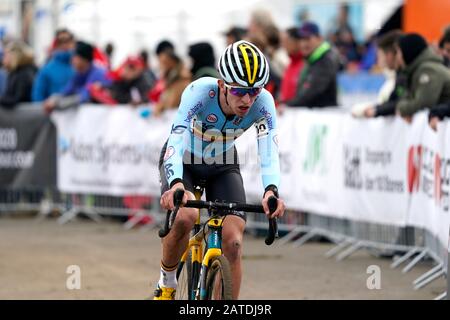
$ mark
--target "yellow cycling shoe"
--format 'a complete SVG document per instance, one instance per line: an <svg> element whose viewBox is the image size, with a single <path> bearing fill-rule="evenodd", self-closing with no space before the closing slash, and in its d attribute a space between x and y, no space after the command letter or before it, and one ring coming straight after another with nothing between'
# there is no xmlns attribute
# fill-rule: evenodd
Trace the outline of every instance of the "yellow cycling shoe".
<svg viewBox="0 0 450 320"><path fill-rule="evenodd" d="M154 292L154 296L153 300L175 300L175 296L176 290L175 288L164 287L160 287L158 283L157 290L156 288Z"/></svg>

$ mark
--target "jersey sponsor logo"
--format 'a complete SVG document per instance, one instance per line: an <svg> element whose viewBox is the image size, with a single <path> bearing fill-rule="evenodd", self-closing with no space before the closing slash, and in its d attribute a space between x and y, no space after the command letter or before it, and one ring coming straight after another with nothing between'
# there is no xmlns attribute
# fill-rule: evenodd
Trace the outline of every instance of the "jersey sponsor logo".
<svg viewBox="0 0 450 320"><path fill-rule="evenodd" d="M236 116L233 122L233 125L237 125L236 126L240 124L241 123L243 118L238 116Z"/></svg>
<svg viewBox="0 0 450 320"><path fill-rule="evenodd" d="M209 92L209 96L210 98L214 98L216 94L217 93L213 90L210 90Z"/></svg>
<svg viewBox="0 0 450 320"><path fill-rule="evenodd" d="M172 125L172 128L171 133L178 134L182 134L187 128L187 126L180 125L176 126Z"/></svg>
<svg viewBox="0 0 450 320"><path fill-rule="evenodd" d="M268 131L269 132L267 119L263 118L259 120L255 123L255 124L257 131L257 137L259 138L268 135Z"/></svg>
<svg viewBox="0 0 450 320"><path fill-rule="evenodd" d="M271 130L273 129L273 125L272 116L270 112L269 113L265 107L264 107L260 109L260 112L264 117L267 121L268 126L269 130Z"/></svg>
<svg viewBox="0 0 450 320"><path fill-rule="evenodd" d="M165 172L167 180L169 180L174 174L174 170L172 169L173 165L173 164L167 164L163 167L165 168Z"/></svg>
<svg viewBox="0 0 450 320"><path fill-rule="evenodd" d="M208 123L209 122L212 123L216 123L218 121L218 117L214 114L209 114L206 119Z"/></svg>
<svg viewBox="0 0 450 320"><path fill-rule="evenodd" d="M186 119L183 121L187 122L190 122L191 120L202 107L203 105L201 101L200 101L193 107L188 111Z"/></svg>
<svg viewBox="0 0 450 320"><path fill-rule="evenodd" d="M169 146L166 150L164 157L164 161L166 161L174 155L175 151L174 147L173 146Z"/></svg>

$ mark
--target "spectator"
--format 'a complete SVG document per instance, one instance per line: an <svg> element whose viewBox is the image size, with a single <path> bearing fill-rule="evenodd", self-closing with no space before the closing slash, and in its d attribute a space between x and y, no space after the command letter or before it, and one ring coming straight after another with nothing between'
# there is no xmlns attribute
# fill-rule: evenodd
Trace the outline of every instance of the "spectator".
<svg viewBox="0 0 450 320"><path fill-rule="evenodd" d="M156 53L159 58L160 54L168 50L174 52L175 50L175 48L173 44L168 40L163 40L159 42L156 48Z"/></svg>
<svg viewBox="0 0 450 320"><path fill-rule="evenodd" d="M450 68L450 29L447 29L442 37L439 42L439 46L440 52L444 60L444 65L449 68Z"/></svg>
<svg viewBox="0 0 450 320"><path fill-rule="evenodd" d="M154 113L156 116L165 110L171 108L178 108L181 98L182 93L186 86L190 83L191 79L190 73L184 66L180 58L175 53L173 50L163 50L159 56L159 61L160 69L164 83L164 87L159 100L155 105L154 109Z"/></svg>
<svg viewBox="0 0 450 320"><path fill-rule="evenodd" d="M139 56L141 60L142 60L144 64L144 68L143 75L149 87L152 88L154 87L157 81L157 78L150 66L149 55L147 50L144 49L140 51Z"/></svg>
<svg viewBox="0 0 450 320"><path fill-rule="evenodd" d="M428 46L426 41L421 35L414 33L410 33L400 37L398 44L399 51L396 57L398 65L404 67L404 71L407 77L407 93L399 101L396 106L397 112L408 121L413 114L422 109L427 108L450 101L450 70L443 65L442 58L436 55Z"/></svg>
<svg viewBox="0 0 450 320"><path fill-rule="evenodd" d="M226 44L227 46L231 44L240 40L243 40L247 33L247 30L244 28L235 26L233 27L232 27L223 34L226 36Z"/></svg>
<svg viewBox="0 0 450 320"><path fill-rule="evenodd" d="M219 78L218 72L216 68L214 52L213 47L209 43L205 42L202 42L191 45L189 48L188 54L192 60L192 66L191 71L192 77L192 81L196 80L202 77L210 77Z"/></svg>
<svg viewBox="0 0 450 320"><path fill-rule="evenodd" d="M158 103L161 97L162 92L163 92L165 87L165 83L163 78L159 78L149 93L149 100L154 103ZM175 48L173 44L169 41L167 40L163 40L158 43L155 51L157 56L160 63L160 68L161 70L161 56L164 52L168 51L173 53L175 52ZM162 74L162 71L160 70L160 74Z"/></svg>
<svg viewBox="0 0 450 320"><path fill-rule="evenodd" d="M71 65L71 58L75 43L73 34L68 29L61 29L56 32L55 37L54 44L50 59L38 72L33 84L32 99L35 102L43 101L53 94L58 93L66 86L73 75L74 71Z"/></svg>
<svg viewBox="0 0 450 320"><path fill-rule="evenodd" d="M114 79L111 85L107 86L101 86L101 84L97 84L90 87L90 92L92 99L99 103L108 104L130 104L134 106L148 102L147 95L150 88L143 74L144 70L144 62L138 57L131 57L133 56L127 58L123 64L115 71L110 73L110 77Z"/></svg>
<svg viewBox="0 0 450 320"><path fill-rule="evenodd" d="M252 12L248 30L247 36L252 43L258 42L254 40L257 39L265 43L265 47L264 52L270 61L271 66L271 70L280 80L289 62L289 58L287 54L280 46L280 38L279 31L270 12L263 9L259 9Z"/></svg>
<svg viewBox="0 0 450 320"><path fill-rule="evenodd" d="M75 71L74 75L70 80L67 86L61 91L61 95L53 95L44 101L44 110L49 113L57 106L62 108L73 105L89 102L90 100L89 86L97 82L104 84L108 83L106 76L106 69L98 67L93 63L94 55L94 47L88 43L80 41L76 42L75 51L72 57L72 65ZM68 97L61 100L61 96Z"/></svg>
<svg viewBox="0 0 450 320"><path fill-rule="evenodd" d="M0 106L7 108L12 108L19 103L24 102L31 102L31 97L32 85L37 69L34 64L34 57L31 48L21 41L15 40L6 45L3 58L3 64L8 73L7 77L5 90L3 94L0 98Z"/></svg>
<svg viewBox="0 0 450 320"><path fill-rule="evenodd" d="M3 48L0 42L0 97L3 95L6 85L7 78L7 74L3 65L3 55L4 57Z"/></svg>
<svg viewBox="0 0 450 320"><path fill-rule="evenodd" d="M399 69L397 62L397 42L402 34L400 30L393 30L380 37L377 42L379 63L384 67L386 79L379 93L379 103L374 105L372 104L367 105L366 103L355 105L352 110L353 117L371 117L395 115L396 104L401 96L404 94L406 86L406 77Z"/></svg>
<svg viewBox="0 0 450 320"><path fill-rule="evenodd" d="M357 63L360 59L358 48L357 44L354 38L354 34L352 29L348 21L349 11L350 9L348 4L344 3L340 5L337 20L337 27L335 31L335 44L341 57L341 61L343 61L344 65L353 64Z"/></svg>
<svg viewBox="0 0 450 320"><path fill-rule="evenodd" d="M298 33L300 40L300 44L302 53L306 59L306 65L301 72L297 87L296 96L292 99L283 102L289 106L312 107L316 107L337 106L337 82L338 60L337 55L332 49L329 43L323 40L318 25L311 22L306 22L299 28Z"/></svg>
<svg viewBox="0 0 450 320"><path fill-rule="evenodd" d="M300 46L300 38L297 31L296 26L291 28L287 29L283 36L283 40L282 43L290 58L290 62L285 71L282 79L281 84L280 97L281 101L285 101L293 99L295 96L298 83L298 79L304 65L304 61Z"/></svg>

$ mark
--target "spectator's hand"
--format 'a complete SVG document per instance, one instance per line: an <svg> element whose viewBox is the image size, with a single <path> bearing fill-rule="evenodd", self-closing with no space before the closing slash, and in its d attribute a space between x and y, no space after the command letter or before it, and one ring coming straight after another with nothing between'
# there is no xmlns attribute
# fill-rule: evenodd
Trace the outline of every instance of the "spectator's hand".
<svg viewBox="0 0 450 320"><path fill-rule="evenodd" d="M162 104L158 103L154 105L152 115L153 113L154 117L160 117L161 114L163 110L163 108Z"/></svg>
<svg viewBox="0 0 450 320"><path fill-rule="evenodd" d="M430 117L429 123L430 127L435 131L437 131L437 126L439 121L440 121L438 117L432 117L431 119Z"/></svg>
<svg viewBox="0 0 450 320"><path fill-rule="evenodd" d="M368 118L372 118L375 117L375 108L373 107L368 107L368 108L364 110L364 117Z"/></svg>
<svg viewBox="0 0 450 320"><path fill-rule="evenodd" d="M43 106L44 111L46 114L50 114L54 109L56 106L56 100L52 98L48 98L48 99L44 101Z"/></svg>
<svg viewBox="0 0 450 320"><path fill-rule="evenodd" d="M402 117L407 123L411 124L412 122L412 116L406 116Z"/></svg>
<svg viewBox="0 0 450 320"><path fill-rule="evenodd" d="M278 115L281 115L279 116L283 115L283 114L286 109L286 104L282 103L281 103L277 106L276 110Z"/></svg>
<svg viewBox="0 0 450 320"><path fill-rule="evenodd" d="M363 103L358 103L352 106L351 113L353 117L358 118L368 117L366 114L366 110L371 108L374 109L374 108L371 104L366 102L361 102ZM375 113L374 111L373 114Z"/></svg>

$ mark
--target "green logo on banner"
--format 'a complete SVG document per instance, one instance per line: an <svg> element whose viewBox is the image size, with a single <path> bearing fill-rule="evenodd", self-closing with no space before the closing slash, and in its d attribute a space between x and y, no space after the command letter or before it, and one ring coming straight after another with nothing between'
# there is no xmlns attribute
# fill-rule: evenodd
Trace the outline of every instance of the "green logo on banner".
<svg viewBox="0 0 450 320"><path fill-rule="evenodd" d="M324 145L328 130L327 126L323 125L315 125L310 128L307 147L306 157L303 164L303 168L305 173L313 173L313 172L322 174L326 172L326 163L324 155L324 151L325 149Z"/></svg>

